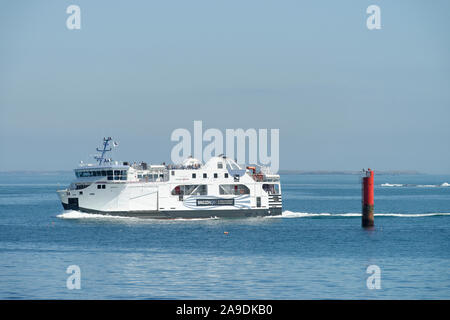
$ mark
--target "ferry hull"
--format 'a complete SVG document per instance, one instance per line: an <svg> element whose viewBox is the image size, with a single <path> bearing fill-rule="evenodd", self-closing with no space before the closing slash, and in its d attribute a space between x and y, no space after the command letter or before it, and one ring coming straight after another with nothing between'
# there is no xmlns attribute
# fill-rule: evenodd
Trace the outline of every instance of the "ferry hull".
<svg viewBox="0 0 450 320"><path fill-rule="evenodd" d="M282 214L282 208L258 209L235 209L222 210L218 209L204 210L187 210L165 211L118 211L108 212L89 209L80 207L70 206L66 203L62 203L65 210L76 210L81 212L114 216L136 217L150 219L170 219L183 218L187 219L210 218L236 218L253 217L276 216Z"/></svg>

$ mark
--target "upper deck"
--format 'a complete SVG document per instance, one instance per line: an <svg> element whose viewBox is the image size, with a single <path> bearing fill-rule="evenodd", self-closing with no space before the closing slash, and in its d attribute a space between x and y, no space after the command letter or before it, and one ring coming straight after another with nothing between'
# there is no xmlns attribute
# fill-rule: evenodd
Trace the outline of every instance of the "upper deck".
<svg viewBox="0 0 450 320"><path fill-rule="evenodd" d="M239 165L233 160L223 155L211 158L204 164L200 161L194 158L190 157L186 159L180 164L170 164L150 165L144 162L137 163L121 162L105 158L105 154L112 150L108 148L111 138L104 138L103 149L96 149L102 154L95 157L99 164L87 164L81 163L79 168L74 170L77 179L73 185L86 185L98 181L115 183L134 182L165 182L173 180L177 182L195 180L198 178L207 179L210 177L214 179L223 178L227 179L231 177L235 181L243 179L249 183L260 182L279 182L279 175L270 173L267 168L256 166L243 167ZM114 146L119 145L114 142Z"/></svg>

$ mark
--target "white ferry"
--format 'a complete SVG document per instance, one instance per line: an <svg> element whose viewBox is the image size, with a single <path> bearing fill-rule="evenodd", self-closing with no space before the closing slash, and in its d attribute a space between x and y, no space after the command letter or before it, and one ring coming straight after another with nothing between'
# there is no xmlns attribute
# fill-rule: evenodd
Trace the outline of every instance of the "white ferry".
<svg viewBox="0 0 450 320"><path fill-rule="evenodd" d="M109 137L103 139L103 148L96 150L102 153L95 157L99 164L81 164L75 171L76 178L67 189L57 191L65 210L75 210L90 213L148 218L199 218L222 217L241 217L282 215L282 201L279 175L270 173L267 168L258 166L241 167L233 160L225 156L213 157L204 164L190 156L182 165L149 165L145 163L133 163L113 161L105 158L105 154L110 151L109 144L113 140Z"/></svg>

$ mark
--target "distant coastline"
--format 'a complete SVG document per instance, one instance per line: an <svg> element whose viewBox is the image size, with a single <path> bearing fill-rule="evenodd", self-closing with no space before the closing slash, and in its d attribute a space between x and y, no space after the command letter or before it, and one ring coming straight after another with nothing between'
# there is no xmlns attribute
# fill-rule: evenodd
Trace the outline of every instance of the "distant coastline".
<svg viewBox="0 0 450 320"><path fill-rule="evenodd" d="M69 174L73 173L73 170L52 170L54 171L46 170L13 170L9 171L3 170L5 171L0 171L0 174L12 174L10 175L17 174L28 174L32 175L36 174L43 175L54 175L65 174Z"/></svg>

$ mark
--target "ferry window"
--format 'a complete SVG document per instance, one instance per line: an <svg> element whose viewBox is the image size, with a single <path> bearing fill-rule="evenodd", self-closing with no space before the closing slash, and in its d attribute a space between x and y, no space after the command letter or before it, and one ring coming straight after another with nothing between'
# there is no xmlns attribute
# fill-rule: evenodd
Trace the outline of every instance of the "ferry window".
<svg viewBox="0 0 450 320"><path fill-rule="evenodd" d="M196 178L196 174L194 172L192 175L193 180L194 179Z"/></svg>
<svg viewBox="0 0 450 320"><path fill-rule="evenodd" d="M263 184L262 188L263 188L264 191L270 194L279 194L279 185L277 184Z"/></svg>
<svg viewBox="0 0 450 320"><path fill-rule="evenodd" d="M97 185L97 189L101 189L101 185Z"/></svg>
<svg viewBox="0 0 450 320"><path fill-rule="evenodd" d="M181 185L182 191L182 193L186 195L191 195L194 191L197 186L198 188L198 185L183 185L182 187Z"/></svg>
<svg viewBox="0 0 450 320"><path fill-rule="evenodd" d="M205 173L203 173L203 178L207 178L207 174Z"/></svg>
<svg viewBox="0 0 450 320"><path fill-rule="evenodd" d="M127 171L125 170L121 170L120 172L121 176L120 174L120 180L127 180Z"/></svg>
<svg viewBox="0 0 450 320"><path fill-rule="evenodd" d="M207 195L207 185L200 185L199 187L194 190L193 190L192 194L197 195Z"/></svg>
<svg viewBox="0 0 450 320"><path fill-rule="evenodd" d="M114 175L120 175L120 171L118 170L114 170Z"/></svg>
<svg viewBox="0 0 450 320"><path fill-rule="evenodd" d="M228 178L228 173L225 173L224 176L226 178Z"/></svg>
<svg viewBox="0 0 450 320"><path fill-rule="evenodd" d="M172 190L171 194L174 195L207 195L207 185L178 185Z"/></svg>
<svg viewBox="0 0 450 320"><path fill-rule="evenodd" d="M250 194L250 191L248 187L244 185L240 184L231 184L229 185L220 185L219 188L219 194L224 195L235 195Z"/></svg>
<svg viewBox="0 0 450 320"><path fill-rule="evenodd" d="M218 178L218 174L216 173L214 173L214 178Z"/></svg>
<svg viewBox="0 0 450 320"><path fill-rule="evenodd" d="M222 169L223 167L223 163L222 162L218 162L217 165L218 169Z"/></svg>
<svg viewBox="0 0 450 320"><path fill-rule="evenodd" d="M107 173L108 176L112 176L113 175L113 171L112 170L108 170Z"/></svg>
<svg viewBox="0 0 450 320"><path fill-rule="evenodd" d="M102 185L102 189L105 189L106 187L106 185Z"/></svg>
<svg viewBox="0 0 450 320"><path fill-rule="evenodd" d="M182 194L182 191L181 186L176 186L172 191L172 195L178 195Z"/></svg>
<svg viewBox="0 0 450 320"><path fill-rule="evenodd" d="M102 176L106 176L106 174L107 176L106 171L102 171L101 174L102 172Z"/></svg>
<svg viewBox="0 0 450 320"><path fill-rule="evenodd" d="M175 171L173 169L171 172L172 177L173 176L175 175Z"/></svg>
<svg viewBox="0 0 450 320"><path fill-rule="evenodd" d="M79 191L79 195L83 195L83 191Z"/></svg>
<svg viewBox="0 0 450 320"><path fill-rule="evenodd" d="M113 176L108 176L107 180L108 179L109 180L113 180Z"/></svg>

